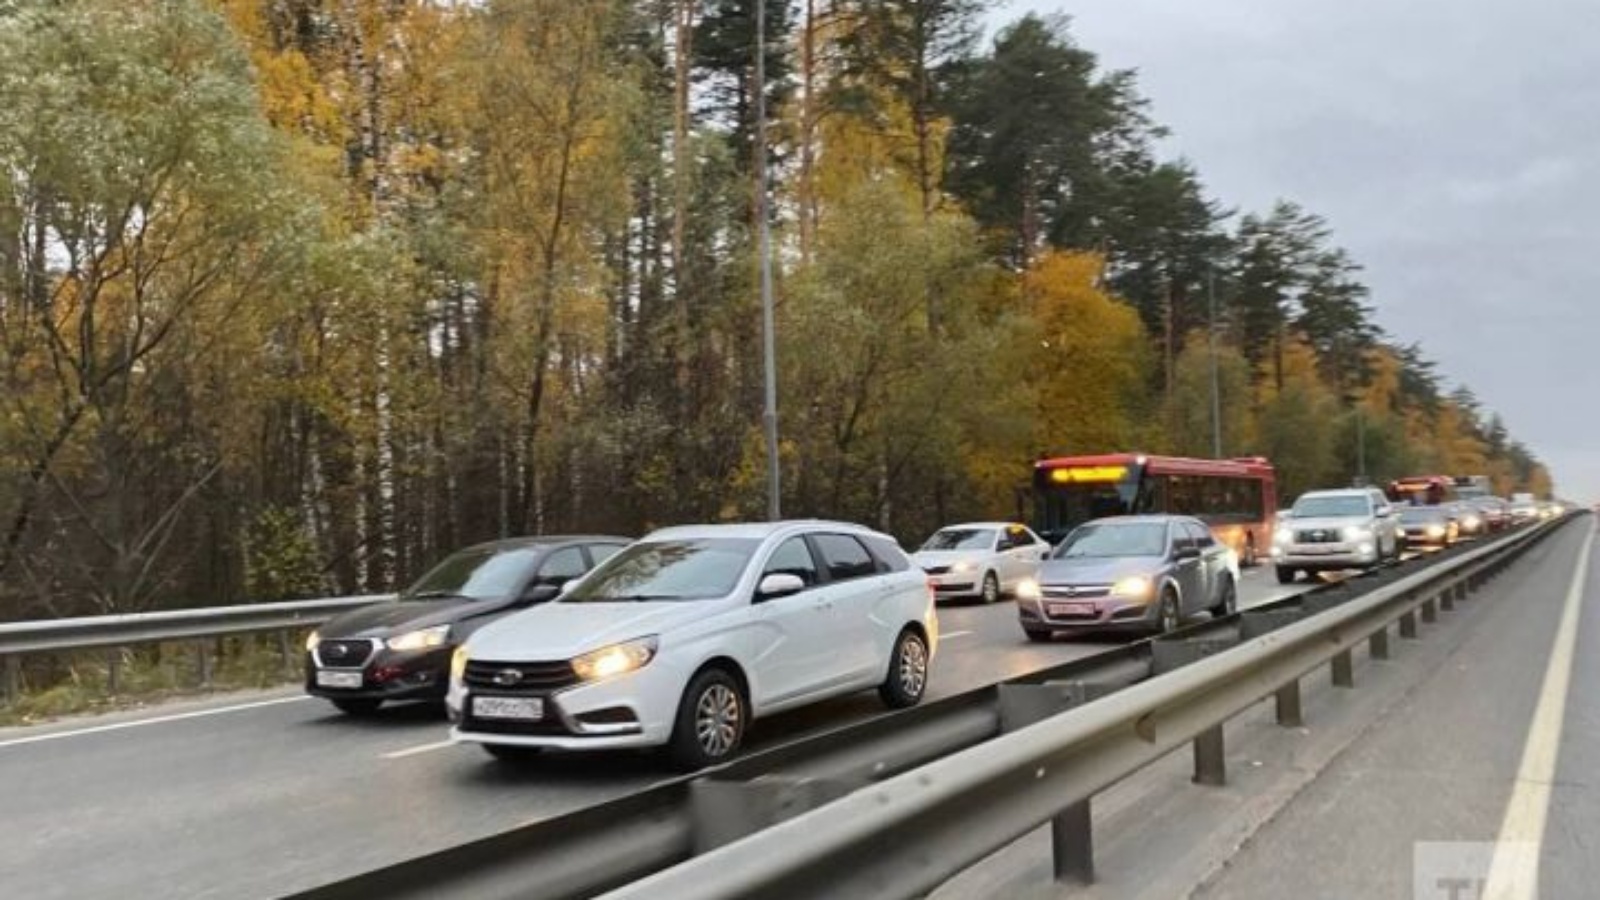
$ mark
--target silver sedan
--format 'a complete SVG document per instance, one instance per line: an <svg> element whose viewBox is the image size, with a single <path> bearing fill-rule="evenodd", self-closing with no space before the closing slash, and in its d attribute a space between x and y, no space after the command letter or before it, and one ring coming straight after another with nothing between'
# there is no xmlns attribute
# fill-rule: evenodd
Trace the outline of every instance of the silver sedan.
<svg viewBox="0 0 1600 900"><path fill-rule="evenodd" d="M1207 609L1214 615L1227 615L1235 610L1239 573L1236 553L1215 540L1208 527L1196 519L1180 516L1157 515L1101 519L1084 524L1069 534L1040 567L1037 581L1024 584L1019 592L1018 610L1021 627L1030 640L1047 641L1058 630L1125 630L1167 632L1177 629L1186 616Z"/></svg>

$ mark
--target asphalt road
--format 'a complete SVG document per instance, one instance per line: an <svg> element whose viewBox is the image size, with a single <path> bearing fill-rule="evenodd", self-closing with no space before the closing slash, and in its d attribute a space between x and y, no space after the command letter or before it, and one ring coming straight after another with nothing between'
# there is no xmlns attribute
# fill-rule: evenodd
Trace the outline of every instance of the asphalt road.
<svg viewBox="0 0 1600 900"><path fill-rule="evenodd" d="M1527 840L1529 821L1544 821L1543 840L1536 848L1538 896L1555 900L1595 897L1600 861L1595 852L1600 821L1600 701L1592 687L1600 682L1600 552L1591 562L1585 579L1576 580L1581 551L1595 539L1590 523L1576 523L1542 545L1489 590L1501 600L1484 609L1470 636L1418 685L1410 697L1337 758L1229 861L1221 876L1196 896L1243 900L1385 897L1422 899L1475 898L1498 839ZM1565 705L1547 680L1553 657L1558 671L1570 662L1556 652L1558 628L1576 583L1577 628ZM1554 773L1526 768L1528 756L1541 757L1541 749L1556 748ZM1553 714L1543 719L1534 712L1543 705ZM1532 891L1504 895L1532 900Z"/></svg>
<svg viewBox="0 0 1600 900"><path fill-rule="evenodd" d="M170 705L135 714L110 715L0 733L0 898L244 898L276 896L595 803L671 775L656 758L640 753L553 757L519 770L496 764L476 747L450 745L440 710L424 705L398 706L370 720L353 720L295 692L281 691ZM941 607L941 651L933 666L929 697L942 697L1103 650L1104 641L1073 639L1043 646L1023 640L1010 602L992 606ZM809 731L879 714L877 698L868 692L757 723L749 739L756 746L780 743ZM1247 571L1239 593L1242 608L1308 590L1310 585L1278 586L1267 569Z"/></svg>

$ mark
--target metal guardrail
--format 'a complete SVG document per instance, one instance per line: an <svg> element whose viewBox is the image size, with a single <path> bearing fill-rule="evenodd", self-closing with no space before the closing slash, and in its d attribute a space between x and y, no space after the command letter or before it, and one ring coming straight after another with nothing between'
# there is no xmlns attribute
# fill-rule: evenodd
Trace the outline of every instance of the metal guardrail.
<svg viewBox="0 0 1600 900"><path fill-rule="evenodd" d="M151 643L173 642L314 627L343 612L390 599L394 595L371 595L348 597L175 610L135 614L0 623L0 659L4 660L3 678L0 682L0 700L18 696L21 657L26 654L70 652ZM201 682L210 678L203 658Z"/></svg>
<svg viewBox="0 0 1600 900"><path fill-rule="evenodd" d="M1051 823L1056 878L1063 881L1093 881L1090 803L1096 795L1189 742L1194 746L1196 783L1225 783L1223 724L1252 705L1276 694L1279 724L1300 725L1300 678L1331 663L1333 685L1354 687L1351 650L1364 641L1377 659L1389 656L1389 627L1398 624L1401 639L1419 638L1418 620L1431 621L1562 524L1557 521L1519 532L1287 625L1240 613L1240 633L1232 642L1215 637L1183 640L1184 650L1166 655L1182 666L1094 703L1083 686L1040 685L1020 698L1002 736L849 794L605 895L608 900L683 897L711 900L802 898L919 898L1029 832Z"/></svg>
<svg viewBox="0 0 1600 900"><path fill-rule="evenodd" d="M1546 530L1517 533L1492 544L1389 573L1398 582L1366 593L1367 578L1343 582L1154 639L1129 644L900 713L883 715L756 753L697 775L671 779L627 796L294 894L301 900L506 898L573 900L616 890L616 897L916 897L1033 827L1057 820L1058 874L1092 876L1087 797L1198 735L1196 762L1206 780L1222 778L1222 720L1276 691L1281 722L1299 724L1299 677L1332 659L1336 683L1351 676L1349 648L1379 630L1375 623L1401 621L1402 635L1415 635L1419 607L1487 576L1478 567L1504 564Z"/></svg>

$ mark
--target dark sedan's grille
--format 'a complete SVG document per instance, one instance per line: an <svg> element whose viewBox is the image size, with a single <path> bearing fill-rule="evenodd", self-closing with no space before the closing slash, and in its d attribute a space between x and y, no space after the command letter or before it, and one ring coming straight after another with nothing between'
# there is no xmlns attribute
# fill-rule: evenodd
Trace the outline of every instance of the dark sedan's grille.
<svg viewBox="0 0 1600 900"><path fill-rule="evenodd" d="M578 679L569 661L541 662L502 662L468 661L463 678L466 685L499 693L520 694L544 694L576 684Z"/></svg>
<svg viewBox="0 0 1600 900"><path fill-rule="evenodd" d="M336 668L362 668L375 652L374 642L365 639L341 640L322 640L316 647L316 654L322 666Z"/></svg>
<svg viewBox="0 0 1600 900"><path fill-rule="evenodd" d="M1336 543L1341 540L1340 530L1336 529L1315 529L1313 530L1303 530L1296 533L1296 542L1303 544Z"/></svg>
<svg viewBox="0 0 1600 900"><path fill-rule="evenodd" d="M933 566L924 568L925 573L929 575L942 575L948 573L951 567L949 566Z"/></svg>

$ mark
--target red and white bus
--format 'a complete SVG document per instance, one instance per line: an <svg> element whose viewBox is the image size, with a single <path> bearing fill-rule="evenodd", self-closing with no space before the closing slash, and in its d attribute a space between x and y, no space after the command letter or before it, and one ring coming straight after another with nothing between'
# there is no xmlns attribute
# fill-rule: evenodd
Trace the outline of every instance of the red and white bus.
<svg viewBox="0 0 1600 900"><path fill-rule="evenodd" d="M1076 526L1092 519L1118 515L1164 513L1194 516L1208 524L1219 541L1234 549L1243 565L1255 565L1259 552L1268 548L1277 505L1274 467L1263 457L1226 460L1208 460L1121 453L1105 455L1041 459L1035 463L1032 486L1035 531L1056 543Z"/></svg>

